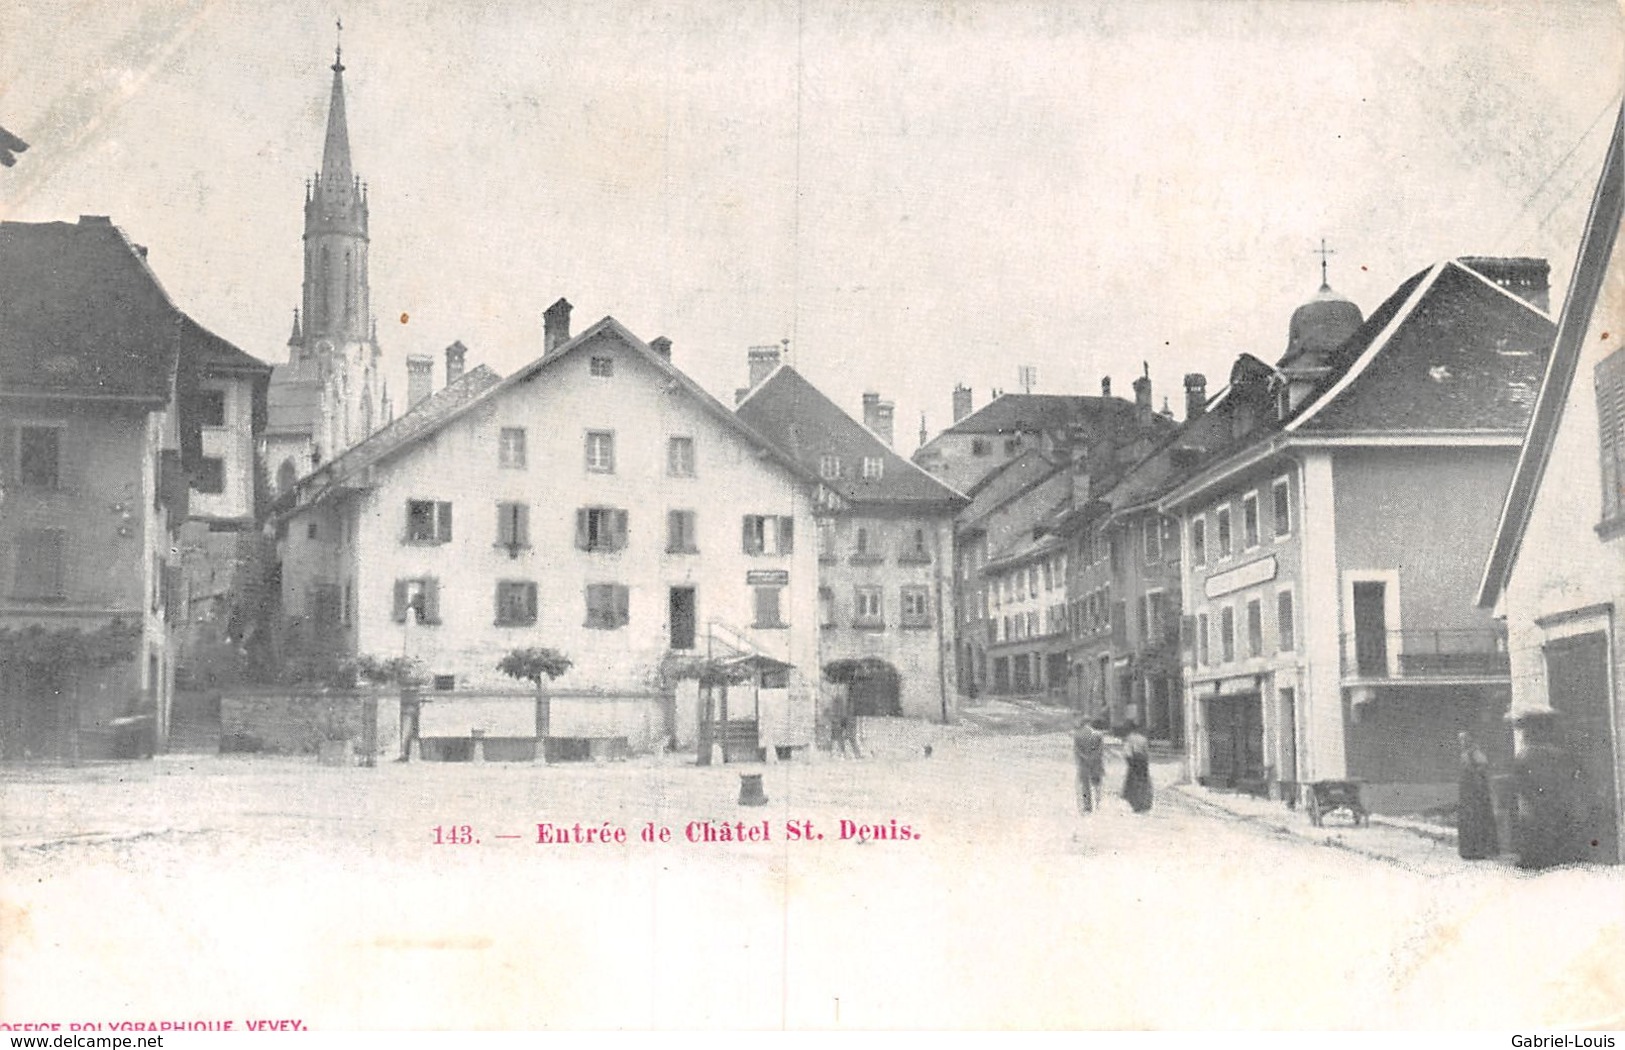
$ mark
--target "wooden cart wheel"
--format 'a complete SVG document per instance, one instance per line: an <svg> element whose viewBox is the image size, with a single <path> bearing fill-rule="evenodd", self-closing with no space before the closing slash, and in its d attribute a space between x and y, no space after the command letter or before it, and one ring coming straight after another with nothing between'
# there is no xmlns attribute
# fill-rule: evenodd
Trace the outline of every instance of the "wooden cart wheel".
<svg viewBox="0 0 1625 1050"><path fill-rule="evenodd" d="M1311 788L1308 800L1308 812L1312 826L1318 827L1322 825L1323 816L1318 791Z"/></svg>

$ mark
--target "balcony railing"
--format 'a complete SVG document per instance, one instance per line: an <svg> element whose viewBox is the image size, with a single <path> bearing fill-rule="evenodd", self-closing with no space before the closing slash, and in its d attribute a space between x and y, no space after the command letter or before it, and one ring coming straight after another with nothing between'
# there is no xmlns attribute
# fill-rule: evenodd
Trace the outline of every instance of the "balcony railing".
<svg viewBox="0 0 1625 1050"><path fill-rule="evenodd" d="M1342 637L1342 671L1344 676L1366 679L1416 679L1462 677L1496 677L1509 675L1509 657L1504 633L1491 629L1471 630L1409 630L1347 634Z"/></svg>

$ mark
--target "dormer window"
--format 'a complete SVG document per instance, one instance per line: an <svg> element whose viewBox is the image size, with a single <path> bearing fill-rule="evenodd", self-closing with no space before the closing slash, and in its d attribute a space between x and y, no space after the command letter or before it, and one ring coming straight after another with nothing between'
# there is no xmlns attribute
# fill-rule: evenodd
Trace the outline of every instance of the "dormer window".
<svg viewBox="0 0 1625 1050"><path fill-rule="evenodd" d="M840 457L832 454L821 455L819 470L821 479L834 480L841 477L841 462Z"/></svg>
<svg viewBox="0 0 1625 1050"><path fill-rule="evenodd" d="M862 462L862 475L865 480L879 480L883 474L884 460L880 457L873 457L865 456Z"/></svg>

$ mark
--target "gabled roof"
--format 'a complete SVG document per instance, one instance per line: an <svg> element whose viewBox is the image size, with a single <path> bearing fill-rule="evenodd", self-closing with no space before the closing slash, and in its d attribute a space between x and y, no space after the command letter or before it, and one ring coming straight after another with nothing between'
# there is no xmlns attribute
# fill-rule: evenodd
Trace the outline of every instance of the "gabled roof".
<svg viewBox="0 0 1625 1050"><path fill-rule="evenodd" d="M902 506L929 505L951 510L967 503L969 498L938 480L896 452L874 432L852 418L789 365L781 365L753 389L735 410L740 419L808 469L821 475L821 461L826 454L839 458L840 477L824 479L822 483L846 500L857 504ZM878 479L865 479L860 468L865 458L880 458L884 466Z"/></svg>
<svg viewBox="0 0 1625 1050"><path fill-rule="evenodd" d="M180 361L202 374L238 373L257 376L269 374L269 367L207 330L174 306L137 248L107 218L86 216L77 223L0 223L0 388L9 393L125 398L154 402L168 401Z"/></svg>
<svg viewBox="0 0 1625 1050"><path fill-rule="evenodd" d="M1593 199L1550 356L1488 558L1478 596L1478 605L1491 608L1498 602L1514 568L1572 388L1596 306L1610 270L1618 265L1614 257L1621 225L1625 220L1625 103L1622 103Z"/></svg>
<svg viewBox="0 0 1625 1050"><path fill-rule="evenodd" d="M607 316L561 346L503 379L484 365L471 370L390 425L311 474L301 485L300 503L314 499L333 485L358 476L367 466L375 465L421 442L477 406L498 397L517 386L532 381L582 349L607 338L617 340L663 374L717 420L804 481L817 482L816 474L808 471L748 425L663 357L656 353L612 317Z"/></svg>
<svg viewBox="0 0 1625 1050"><path fill-rule="evenodd" d="M944 434L997 434L1064 430L1074 426L1095 424L1108 415L1118 416L1126 425L1133 420L1137 406L1123 399L1091 396L1005 393L945 430Z"/></svg>
<svg viewBox="0 0 1625 1050"><path fill-rule="evenodd" d="M1337 432L1426 431L1480 431L1521 432L1528 419L1555 327L1539 309L1500 288L1458 260L1440 263L1397 292L1372 319L1392 313L1385 324L1363 326L1334 356L1333 379L1284 429L1306 435ZM1387 309L1411 289L1395 311Z"/></svg>

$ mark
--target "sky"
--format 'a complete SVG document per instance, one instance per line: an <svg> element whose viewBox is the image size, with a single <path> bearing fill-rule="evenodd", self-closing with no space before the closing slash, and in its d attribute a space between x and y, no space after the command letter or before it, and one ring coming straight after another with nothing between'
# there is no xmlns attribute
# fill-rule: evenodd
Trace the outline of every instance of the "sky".
<svg viewBox="0 0 1625 1050"><path fill-rule="evenodd" d="M671 337L676 364L725 401L744 380L747 348L789 339L793 364L856 417L865 390L896 401L899 449L914 450L922 412L932 434L949 424L952 386L970 385L977 408L1035 365L1038 393L1096 393L1107 374L1121 396L1143 367L1182 415L1182 375L1202 371L1216 392L1238 352L1279 358L1292 309L1316 293L1324 237L1331 285L1369 313L1410 274L1456 254L1537 255L1553 263L1553 311L1560 305L1625 78L1625 19L1615 0L1519 3L1268 0L755 2L580 0L454 2L170 0L9 0L0 7L0 122L33 146L0 180L0 219L38 222L108 214L139 244L176 304L220 335L263 359L281 361L300 287L303 183L320 165L337 18L341 19L352 156L370 191L372 301L393 392L404 393L404 357L464 341L470 360L506 374L541 354L543 310L561 295L573 302L575 331L611 314L644 339Z"/></svg>

